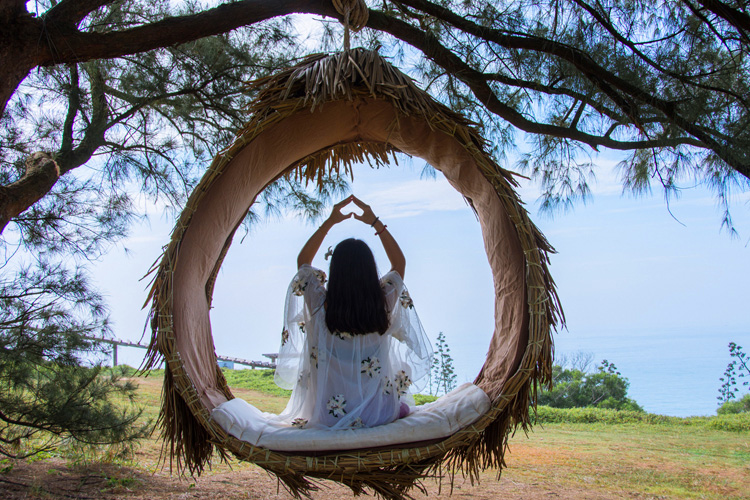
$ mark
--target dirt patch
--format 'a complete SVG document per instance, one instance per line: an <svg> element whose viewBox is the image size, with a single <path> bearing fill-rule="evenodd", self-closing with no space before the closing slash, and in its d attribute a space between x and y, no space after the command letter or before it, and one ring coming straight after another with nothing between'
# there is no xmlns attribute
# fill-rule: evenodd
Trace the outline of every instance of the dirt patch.
<svg viewBox="0 0 750 500"><path fill-rule="evenodd" d="M162 472L152 474L140 469L109 464L71 465L62 460L54 459L35 463L14 462L11 471L0 475L0 498L8 500L34 499L53 500L59 499L146 500L158 499L287 500L292 498L275 479L256 466L244 466L234 471L210 473L196 480L174 478ZM457 478L451 496L449 483L445 480L441 486L437 480L426 481L427 494L413 492L416 499L509 499L609 500L624 497L577 487L562 486L552 481L534 479L514 478L512 474L504 474L500 481L496 481L493 472L484 473L480 483L472 486L468 480ZM351 491L336 483L323 482L321 490L312 496L317 500L329 499L334 500L354 498Z"/></svg>

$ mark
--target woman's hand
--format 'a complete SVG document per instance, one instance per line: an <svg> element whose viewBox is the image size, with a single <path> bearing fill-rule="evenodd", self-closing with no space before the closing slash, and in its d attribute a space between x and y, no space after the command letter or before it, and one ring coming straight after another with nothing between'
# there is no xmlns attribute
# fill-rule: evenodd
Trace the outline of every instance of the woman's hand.
<svg viewBox="0 0 750 500"><path fill-rule="evenodd" d="M397 243L391 234L387 231L387 227L374 213L370 206L352 195L348 200L352 202L363 211L362 215L353 214L356 219L373 227L379 237L387 256L391 263L391 269L397 272L403 278L405 274L406 259Z"/></svg>
<svg viewBox="0 0 750 500"><path fill-rule="evenodd" d="M311 264L313 259L324 239L329 229L336 224L350 218L353 214L352 212L346 213L342 213L342 208L352 201L351 196L334 205L331 215L323 223L313 234L305 244L299 253L297 261L298 268L305 264Z"/></svg>
<svg viewBox="0 0 750 500"><path fill-rule="evenodd" d="M341 222L347 219L351 218L354 213L350 212L345 214L341 211L343 207L349 204L352 200L353 196L351 196L334 205L332 212L328 219L332 224L336 224Z"/></svg>
<svg viewBox="0 0 750 500"><path fill-rule="evenodd" d="M377 218L369 205L366 204L355 196L351 195L347 201L348 202L350 201L363 210L362 216L355 213L353 213L355 219L372 226L376 222Z"/></svg>

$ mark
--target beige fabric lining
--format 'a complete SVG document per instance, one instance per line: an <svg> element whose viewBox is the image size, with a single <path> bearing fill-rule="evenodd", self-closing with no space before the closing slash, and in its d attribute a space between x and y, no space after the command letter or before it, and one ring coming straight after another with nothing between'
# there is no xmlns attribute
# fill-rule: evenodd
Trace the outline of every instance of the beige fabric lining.
<svg viewBox="0 0 750 500"><path fill-rule="evenodd" d="M488 360L477 383L487 392L498 393L498 381L503 381L515 372L527 342L524 283L525 270L522 250L514 227L506 213L494 188L482 174L469 153L453 137L432 129L424 119L401 116L396 127L396 112L388 101L369 98L330 102L312 112L304 110L265 130L235 156L202 199L181 241L173 276L173 314L177 348L185 368L205 407L210 410L227 400L217 382L215 351L211 330L206 285L226 243L256 197L268 184L301 158L339 143L354 142L389 142L406 153L423 158L442 172L453 186L471 201L478 213L495 288L495 330L490 346Z"/></svg>

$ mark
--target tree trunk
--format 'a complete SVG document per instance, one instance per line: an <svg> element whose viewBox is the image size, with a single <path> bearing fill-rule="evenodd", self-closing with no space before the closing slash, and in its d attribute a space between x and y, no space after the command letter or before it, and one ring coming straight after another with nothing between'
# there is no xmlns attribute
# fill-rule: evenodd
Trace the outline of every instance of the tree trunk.
<svg viewBox="0 0 750 500"><path fill-rule="evenodd" d="M4 114L8 102L19 85L32 69L38 65L38 57L40 49L38 37L35 42L31 41L29 35L35 23L28 13L23 12L19 15L5 11L0 11L0 25L2 29L0 33L0 117Z"/></svg>
<svg viewBox="0 0 750 500"><path fill-rule="evenodd" d="M6 106L18 86L28 74L33 67L21 63L19 58L14 57L4 50L4 46L0 45L0 68L2 68L0 79L0 117L4 114Z"/></svg>

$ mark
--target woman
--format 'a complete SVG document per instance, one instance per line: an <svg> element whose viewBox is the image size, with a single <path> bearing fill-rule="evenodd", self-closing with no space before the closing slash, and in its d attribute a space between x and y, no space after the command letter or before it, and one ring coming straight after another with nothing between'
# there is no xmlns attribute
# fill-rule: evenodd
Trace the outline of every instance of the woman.
<svg viewBox="0 0 750 500"><path fill-rule="evenodd" d="M432 352L402 279L405 271L405 258L396 241L370 207L352 195L336 205L330 216L303 246L298 258L298 271L289 288L285 312L285 322L275 379L279 386L294 390L281 418L296 427L337 429L378 426L406 415L413 400L408 392L419 387L429 372ZM324 287L326 280L325 273L312 267L311 263L331 227L352 217L374 228L391 263L391 271L379 279L373 255L368 246L360 240L348 239L338 244L331 258L328 288ZM342 209L352 202L362 209L362 214L343 213Z"/></svg>

